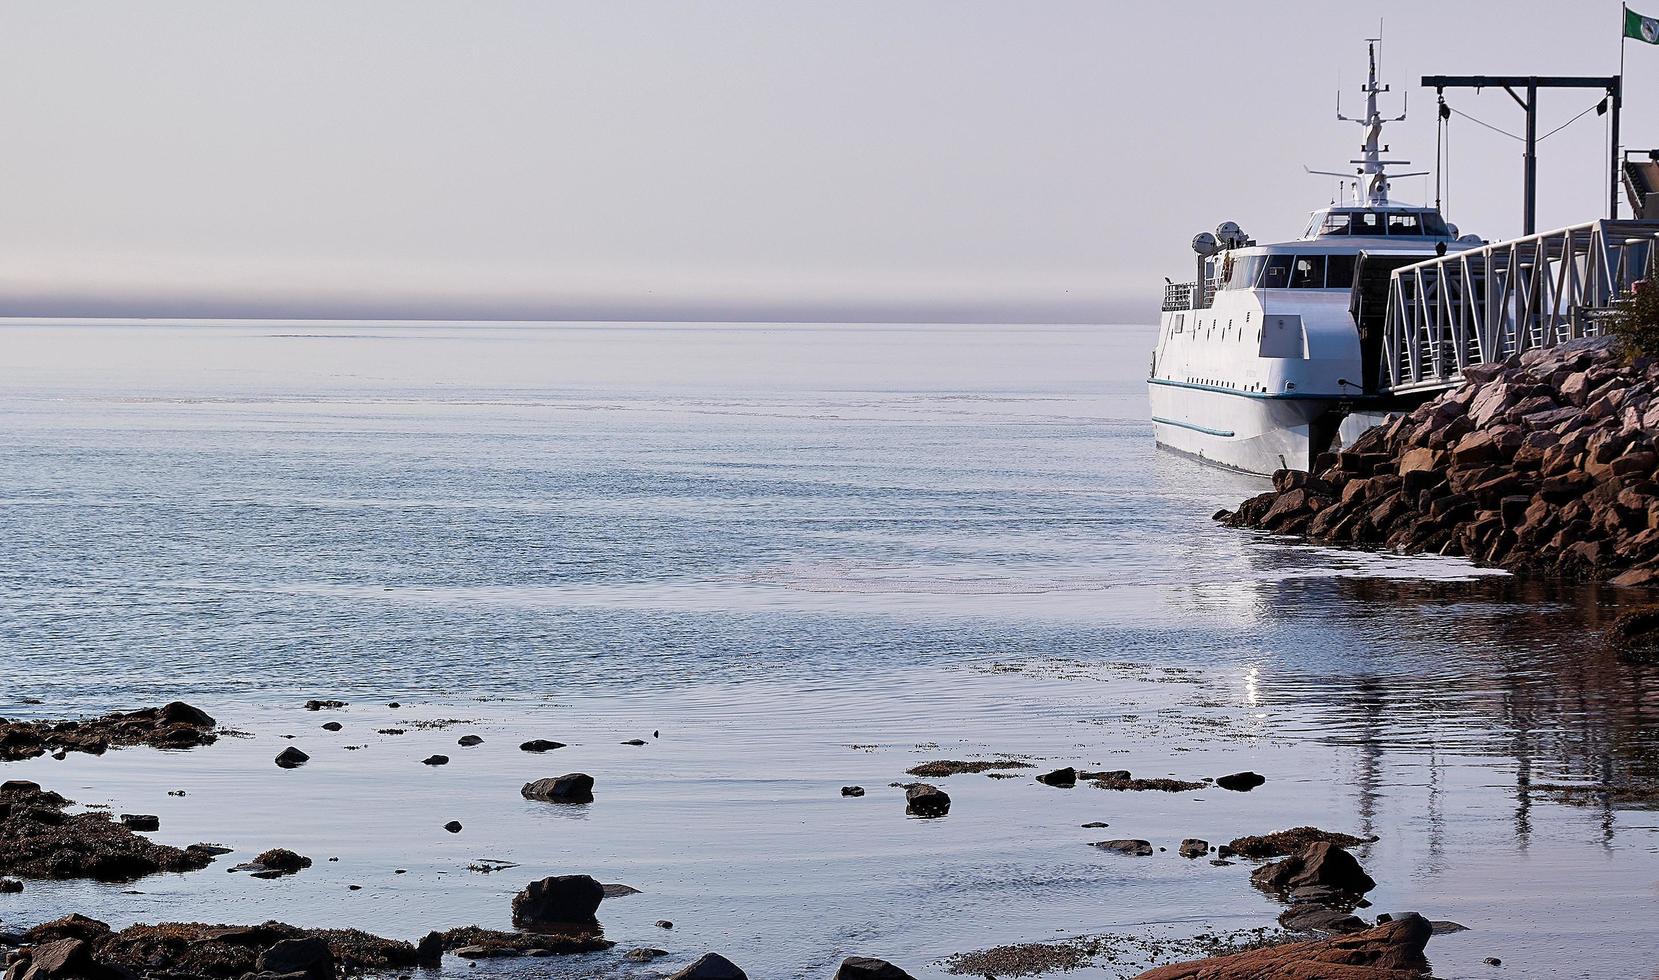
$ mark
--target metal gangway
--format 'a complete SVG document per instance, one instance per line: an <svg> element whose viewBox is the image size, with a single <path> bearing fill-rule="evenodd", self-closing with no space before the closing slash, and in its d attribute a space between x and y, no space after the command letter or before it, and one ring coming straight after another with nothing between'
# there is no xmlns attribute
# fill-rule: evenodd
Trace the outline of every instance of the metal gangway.
<svg viewBox="0 0 1659 980"><path fill-rule="evenodd" d="M1600 333L1600 313L1659 267L1659 220L1600 220L1457 252L1394 270L1389 283L1382 342L1380 389L1389 394L1425 394L1460 384L1466 366L1502 360L1522 352Z"/></svg>

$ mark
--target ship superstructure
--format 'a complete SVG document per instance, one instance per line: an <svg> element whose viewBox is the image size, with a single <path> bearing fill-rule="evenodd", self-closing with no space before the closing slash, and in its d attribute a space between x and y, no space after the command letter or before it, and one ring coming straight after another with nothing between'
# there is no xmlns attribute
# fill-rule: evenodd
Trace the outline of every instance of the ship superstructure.
<svg viewBox="0 0 1659 980"><path fill-rule="evenodd" d="M1388 121L1379 110L1378 96L1389 90L1378 82L1375 43L1372 42L1364 118L1355 119L1366 133L1353 173L1336 175L1352 182L1351 201L1316 210L1300 239L1265 245L1256 243L1231 221L1193 238L1198 273L1192 282L1167 285L1148 388L1157 443L1217 464L1253 473L1310 468L1312 459L1332 445L1344 417L1376 407L1385 297L1389 275L1398 268L1483 243L1472 236L1461 237L1436 208L1393 201L1387 167L1404 162L1383 160L1382 128Z"/></svg>

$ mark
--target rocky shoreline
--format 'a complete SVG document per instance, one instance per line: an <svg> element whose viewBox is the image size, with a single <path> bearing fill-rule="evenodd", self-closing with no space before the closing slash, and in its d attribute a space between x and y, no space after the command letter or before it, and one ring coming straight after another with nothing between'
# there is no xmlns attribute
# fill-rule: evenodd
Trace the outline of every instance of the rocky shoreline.
<svg viewBox="0 0 1659 980"><path fill-rule="evenodd" d="M138 976L177 980L334 980L350 975L439 967L447 954L467 961L605 953L617 945L605 936L598 912L606 898L637 894L640 890L574 873L528 880L511 900L512 932L471 925L433 929L416 942L385 938L351 928L306 929L276 921L253 924L165 922L117 928L74 913L13 934L0 929L6 980L127 980ZM1401 980L1428 975L1423 946L1440 927L1413 913L1379 916L1371 923L1357 915L1375 882L1348 850L1376 840L1299 826L1279 833L1239 837L1218 847L1191 836L1167 847L1139 839L1105 840L1090 845L1118 860L1146 860L1174 848L1173 860L1207 859L1219 868L1252 861L1248 882L1284 905L1278 927L1247 943L1215 943L1215 955L1147 971L1143 980L1193 978L1316 977L1336 963L1350 980ZM125 883L154 873L200 871L230 849L207 843L182 848L159 844L142 835L160 826L152 815L70 811L73 801L28 779L0 783L0 871L23 880L0 878L0 893L25 891L28 880L78 878ZM993 760L938 760L912 766L908 773L936 778L1021 778L1037 792L1073 791L1081 782L1118 792L1251 792L1269 781L1255 772L1238 772L1204 779L1138 778L1126 770L1090 771L1068 766L1044 772L1031 762L1001 756ZM107 716L88 722L6 723L33 757L95 733L110 746L143 744L172 749L211 740L214 721L201 710L179 702L163 707ZM1005 976L1032 975L1077 959L1079 949L1032 944L962 955L960 964L991 964ZM583 772L526 783L519 796L542 805L585 808L594 802L595 778ZM895 819L948 819L951 797L932 784L896 782L905 800ZM301 873L313 860L275 847L232 869L264 878ZM711 951L672 975L670 980L743 980L745 972L731 960ZM848 957L834 973L838 980L906 980L911 974L884 959ZM649 962L669 953L651 946L615 953L620 962ZM481 744L478 736L463 736L460 745Z"/></svg>
<svg viewBox="0 0 1659 980"><path fill-rule="evenodd" d="M1322 455L1311 472L1282 470L1274 476L1274 489L1214 516L1225 524L1336 545L1465 557L1480 565L1577 580L1605 580L1619 586L1659 585L1659 360L1625 358L1611 338L1589 338L1466 369L1465 383L1387 424L1369 430L1343 451Z"/></svg>

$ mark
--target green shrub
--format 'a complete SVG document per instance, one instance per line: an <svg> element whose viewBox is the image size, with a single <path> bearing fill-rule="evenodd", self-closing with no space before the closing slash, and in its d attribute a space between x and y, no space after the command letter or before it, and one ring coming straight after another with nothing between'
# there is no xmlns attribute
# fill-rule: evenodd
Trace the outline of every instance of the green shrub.
<svg viewBox="0 0 1659 980"><path fill-rule="evenodd" d="M1659 356L1659 272L1634 284L1629 294L1613 303L1606 322L1607 331L1615 338L1625 354L1630 357L1648 357Z"/></svg>

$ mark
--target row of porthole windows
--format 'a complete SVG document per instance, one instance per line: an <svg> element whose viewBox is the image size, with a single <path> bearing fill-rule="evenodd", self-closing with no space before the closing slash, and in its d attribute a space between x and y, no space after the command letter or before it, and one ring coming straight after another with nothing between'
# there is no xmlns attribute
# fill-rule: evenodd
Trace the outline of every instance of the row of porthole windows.
<svg viewBox="0 0 1659 980"><path fill-rule="evenodd" d="M1195 339L1200 329L1205 330L1204 339L1213 339L1214 331L1219 325L1219 316L1210 318L1207 325L1202 318L1195 319L1193 333ZM1185 313L1176 313L1171 330L1171 336L1183 334ZM1235 322L1233 318L1229 318L1225 327L1222 327L1222 340L1227 340L1227 334L1233 329ZM1244 323L1249 324L1252 319L1252 313L1247 310ZM1244 332L1241 328L1238 333L1238 338L1241 342L1244 338ZM1262 331L1258 329L1256 338L1259 344L1262 337Z"/></svg>
<svg viewBox="0 0 1659 980"><path fill-rule="evenodd" d="M1232 382L1192 376L1188 376L1185 383L1212 387L1246 391L1260 391L1265 392L1265 387L1257 383L1253 383L1242 385Z"/></svg>

